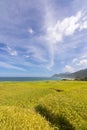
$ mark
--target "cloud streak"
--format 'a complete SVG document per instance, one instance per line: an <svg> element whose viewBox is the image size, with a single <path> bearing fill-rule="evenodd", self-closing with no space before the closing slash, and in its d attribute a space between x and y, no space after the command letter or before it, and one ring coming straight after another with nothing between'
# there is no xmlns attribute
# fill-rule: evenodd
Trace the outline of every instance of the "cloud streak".
<svg viewBox="0 0 87 130"><path fill-rule="evenodd" d="M17 70L22 71L26 71L26 69L12 65L7 63L3 62L0 61L0 67L4 68Z"/></svg>
<svg viewBox="0 0 87 130"><path fill-rule="evenodd" d="M56 45L61 43L62 44L65 37L69 37L70 35L70 37L74 35L75 33L79 33L81 31L85 29L87 29L87 19L86 14L83 13L83 11L79 11L76 13L77 14L69 17L64 18L62 21L58 20L57 21L54 25L52 24L52 25L48 25L47 29L46 30L46 35L45 37L49 45L50 52L51 58L51 62L49 66L49 68L53 66L54 64L54 59L56 51L55 52L56 47L59 47ZM49 19L49 16L48 18L48 22L50 22ZM53 21L51 21L51 23L53 23ZM53 14L49 14L51 15ZM50 16L52 17L54 16ZM54 17L53 19L55 19ZM49 11L50 13L50 10Z"/></svg>

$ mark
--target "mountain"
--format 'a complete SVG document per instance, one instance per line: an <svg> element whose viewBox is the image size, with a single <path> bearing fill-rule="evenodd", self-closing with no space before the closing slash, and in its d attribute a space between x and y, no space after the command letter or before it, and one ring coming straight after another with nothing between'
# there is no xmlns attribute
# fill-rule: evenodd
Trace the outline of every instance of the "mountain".
<svg viewBox="0 0 87 130"><path fill-rule="evenodd" d="M82 79L87 78L87 69L83 69L85 70L81 70L73 73L69 76L71 77L79 79Z"/></svg>
<svg viewBox="0 0 87 130"><path fill-rule="evenodd" d="M52 77L56 77L63 78L67 77L72 73L67 72L65 73L54 74Z"/></svg>
<svg viewBox="0 0 87 130"><path fill-rule="evenodd" d="M81 70L73 73L62 73L53 75L53 77L67 78L81 79L87 79L87 69L83 69L85 70Z"/></svg>

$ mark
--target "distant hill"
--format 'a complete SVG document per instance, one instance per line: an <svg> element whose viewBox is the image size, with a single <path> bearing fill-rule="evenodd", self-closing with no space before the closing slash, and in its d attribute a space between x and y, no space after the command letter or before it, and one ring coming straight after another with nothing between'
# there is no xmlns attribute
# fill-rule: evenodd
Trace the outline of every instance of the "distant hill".
<svg viewBox="0 0 87 130"><path fill-rule="evenodd" d="M71 77L79 79L82 79L87 78L87 69L83 69L85 70L81 70L73 73L69 76Z"/></svg>
<svg viewBox="0 0 87 130"><path fill-rule="evenodd" d="M69 78L82 79L87 79L87 69L83 69L85 70L81 70L73 73L62 73L53 75L52 77L56 77L65 78Z"/></svg>
<svg viewBox="0 0 87 130"><path fill-rule="evenodd" d="M67 77L72 73L67 72L65 73L54 74L52 77L56 77L63 78Z"/></svg>

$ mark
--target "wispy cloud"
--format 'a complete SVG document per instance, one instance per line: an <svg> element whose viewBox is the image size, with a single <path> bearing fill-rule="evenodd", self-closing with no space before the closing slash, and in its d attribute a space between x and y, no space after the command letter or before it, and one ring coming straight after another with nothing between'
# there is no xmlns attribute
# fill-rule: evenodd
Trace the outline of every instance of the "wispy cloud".
<svg viewBox="0 0 87 130"><path fill-rule="evenodd" d="M87 67L87 53L86 55L82 55L82 56L78 58L74 58L72 61L72 62L74 65L74 66L79 68L82 69Z"/></svg>
<svg viewBox="0 0 87 130"><path fill-rule="evenodd" d="M7 46L7 50L9 54L13 56L17 56L17 51L12 49L11 48Z"/></svg>
<svg viewBox="0 0 87 130"><path fill-rule="evenodd" d="M66 72L70 72L71 73L75 71L75 68L71 67L73 66L67 65L66 65L63 71Z"/></svg>
<svg viewBox="0 0 87 130"><path fill-rule="evenodd" d="M29 28L28 31L30 34L34 34L34 30L31 28Z"/></svg>
<svg viewBox="0 0 87 130"><path fill-rule="evenodd" d="M80 62L76 64L79 66L82 66L87 67L87 59L83 59L79 61Z"/></svg>
<svg viewBox="0 0 87 130"><path fill-rule="evenodd" d="M7 63L3 62L0 61L0 67L9 69L13 69L21 71L26 71L26 69L12 65Z"/></svg>

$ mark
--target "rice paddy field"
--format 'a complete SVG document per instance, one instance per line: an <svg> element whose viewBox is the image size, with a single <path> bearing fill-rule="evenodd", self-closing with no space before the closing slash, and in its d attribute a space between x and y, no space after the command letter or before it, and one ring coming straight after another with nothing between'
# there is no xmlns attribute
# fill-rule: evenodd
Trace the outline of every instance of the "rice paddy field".
<svg viewBox="0 0 87 130"><path fill-rule="evenodd" d="M87 82L83 81L42 81L38 82L0 82L0 130L87 130Z"/></svg>

